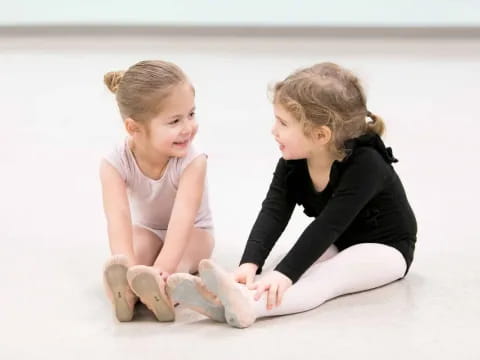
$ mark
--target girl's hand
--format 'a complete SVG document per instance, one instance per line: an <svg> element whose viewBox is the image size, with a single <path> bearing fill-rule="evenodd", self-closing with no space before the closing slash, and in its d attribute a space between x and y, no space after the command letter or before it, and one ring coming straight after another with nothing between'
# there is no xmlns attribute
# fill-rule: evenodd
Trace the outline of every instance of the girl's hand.
<svg viewBox="0 0 480 360"><path fill-rule="evenodd" d="M160 274L160 275L164 281L165 283L167 280L167 278L171 275L170 273L165 271L161 271Z"/></svg>
<svg viewBox="0 0 480 360"><path fill-rule="evenodd" d="M285 292L292 284L292 280L280 272L276 271L271 271L254 284L253 288L257 290L254 298L257 302L259 300L264 292L267 292L267 310L271 310L275 306L280 306Z"/></svg>
<svg viewBox="0 0 480 360"><path fill-rule="evenodd" d="M241 265L233 272L233 277L236 282L241 283L246 285L248 289L253 289L253 283L258 267L258 265L251 263L245 263Z"/></svg>
<svg viewBox="0 0 480 360"><path fill-rule="evenodd" d="M171 275L170 273L166 271L161 269L161 268L155 266L153 267L156 272L161 276L164 281L166 281L169 276Z"/></svg>

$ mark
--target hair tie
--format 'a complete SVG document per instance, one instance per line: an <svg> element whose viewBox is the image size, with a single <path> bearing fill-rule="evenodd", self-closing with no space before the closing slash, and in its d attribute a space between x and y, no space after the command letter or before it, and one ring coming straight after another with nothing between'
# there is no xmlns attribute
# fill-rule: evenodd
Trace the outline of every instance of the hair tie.
<svg viewBox="0 0 480 360"><path fill-rule="evenodd" d="M372 124L376 122L377 120L376 116L373 114L368 110L366 112L366 116L370 118L372 120L371 122Z"/></svg>

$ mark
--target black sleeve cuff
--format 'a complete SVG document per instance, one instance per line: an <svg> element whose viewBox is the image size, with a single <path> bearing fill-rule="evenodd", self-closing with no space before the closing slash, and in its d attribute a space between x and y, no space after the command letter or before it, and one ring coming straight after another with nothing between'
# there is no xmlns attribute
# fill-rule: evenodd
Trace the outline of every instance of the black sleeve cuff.
<svg viewBox="0 0 480 360"><path fill-rule="evenodd" d="M289 278L292 282L292 284L296 283L303 273L302 271L295 270L289 267L285 264L282 262L278 264L274 270L280 272Z"/></svg>
<svg viewBox="0 0 480 360"><path fill-rule="evenodd" d="M256 273L259 274L262 272L263 264L264 266L265 259L262 255L264 251L261 245L256 243L250 243L246 248L244 253L240 261L239 265L241 265L245 263L251 263L255 264L259 267L258 268Z"/></svg>

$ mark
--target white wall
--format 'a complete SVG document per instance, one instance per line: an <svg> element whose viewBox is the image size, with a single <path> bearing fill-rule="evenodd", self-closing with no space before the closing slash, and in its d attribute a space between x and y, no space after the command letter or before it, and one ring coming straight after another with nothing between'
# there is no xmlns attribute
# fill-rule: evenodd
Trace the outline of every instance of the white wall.
<svg viewBox="0 0 480 360"><path fill-rule="evenodd" d="M189 0L162 1L156 0L139 0L135 1L125 0L86 0L82 1L46 0L42 1L28 0L0 0L0 25L90 25L94 24L119 25L220 25L303 26L307 25L328 26L480 26L480 0L431 0L415 1L369 0L361 1L347 0L329 1L307 0L302 1L282 0L255 0L231 1L203 0L199 1Z"/></svg>

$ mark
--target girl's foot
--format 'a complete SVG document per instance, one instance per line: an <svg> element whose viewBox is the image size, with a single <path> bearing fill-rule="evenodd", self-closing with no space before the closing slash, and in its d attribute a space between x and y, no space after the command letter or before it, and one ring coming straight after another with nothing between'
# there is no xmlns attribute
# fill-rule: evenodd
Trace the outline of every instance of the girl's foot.
<svg viewBox="0 0 480 360"><path fill-rule="evenodd" d="M230 274L225 271L215 264L209 259L203 259L199 265L199 270L200 276L207 289L217 295L225 309L225 317L228 324L234 327L240 328L244 328L248 327L254 323L256 319L253 304L253 299L247 289L242 285L235 282Z"/></svg>
<svg viewBox="0 0 480 360"><path fill-rule="evenodd" d="M138 298L131 290L127 281L128 259L125 255L114 255L105 263L103 275L103 279L104 285L107 295L112 302L116 318L121 322L125 322L130 321L133 317L135 304Z"/></svg>
<svg viewBox="0 0 480 360"><path fill-rule="evenodd" d="M165 290L165 283L160 275L151 267L141 265L137 265L130 268L127 273L127 280L132 290L140 299L155 315L158 320L164 322L173 321L175 317L174 314L174 307Z"/></svg>
<svg viewBox="0 0 480 360"><path fill-rule="evenodd" d="M216 296L207 290L199 277L184 273L176 273L169 276L167 280L167 290L173 301L178 302L187 307L208 317L217 322L226 322L225 317L225 311L224 307Z"/></svg>

